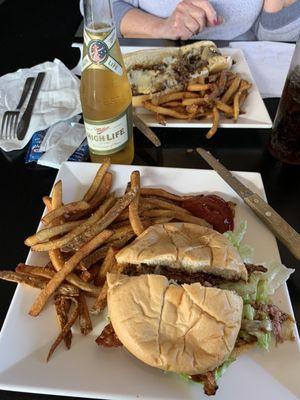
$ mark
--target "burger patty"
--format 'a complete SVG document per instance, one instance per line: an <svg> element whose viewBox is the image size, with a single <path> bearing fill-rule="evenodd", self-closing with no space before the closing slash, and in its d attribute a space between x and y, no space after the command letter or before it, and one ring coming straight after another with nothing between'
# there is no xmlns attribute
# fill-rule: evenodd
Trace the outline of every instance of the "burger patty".
<svg viewBox="0 0 300 400"><path fill-rule="evenodd" d="M164 266L149 266L145 264L135 265L130 264L124 271L123 273L129 276L138 276L144 274L158 274L166 276L169 280L173 280L180 284L189 284L199 282L204 286L208 287L213 286L217 286L223 283L230 282L227 279L211 274L203 272L189 272L182 270ZM255 272L267 272L267 268L261 265L245 264L249 276Z"/></svg>

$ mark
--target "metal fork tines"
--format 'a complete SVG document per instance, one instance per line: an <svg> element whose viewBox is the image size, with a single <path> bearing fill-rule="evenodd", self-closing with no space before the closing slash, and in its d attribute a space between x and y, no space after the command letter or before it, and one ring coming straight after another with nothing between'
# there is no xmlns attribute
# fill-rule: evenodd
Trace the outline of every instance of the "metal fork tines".
<svg viewBox="0 0 300 400"><path fill-rule="evenodd" d="M1 127L0 135L0 139L6 140L15 139L17 138L17 128L19 119L20 111L27 97L32 85L34 78L30 77L26 79L25 83L20 100L16 108L16 110L12 111L6 111L3 116Z"/></svg>

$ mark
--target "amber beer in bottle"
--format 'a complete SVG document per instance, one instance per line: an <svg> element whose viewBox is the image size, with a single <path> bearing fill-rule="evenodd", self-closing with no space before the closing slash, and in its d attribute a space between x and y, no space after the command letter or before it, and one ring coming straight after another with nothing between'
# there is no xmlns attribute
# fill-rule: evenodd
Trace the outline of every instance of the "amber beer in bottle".
<svg viewBox="0 0 300 400"><path fill-rule="evenodd" d="M94 162L100 162L109 155L113 163L129 164L133 161L134 151L132 120L132 95L118 41L112 13L111 0L84 0L84 40L81 85L81 99L83 115L91 159Z"/></svg>

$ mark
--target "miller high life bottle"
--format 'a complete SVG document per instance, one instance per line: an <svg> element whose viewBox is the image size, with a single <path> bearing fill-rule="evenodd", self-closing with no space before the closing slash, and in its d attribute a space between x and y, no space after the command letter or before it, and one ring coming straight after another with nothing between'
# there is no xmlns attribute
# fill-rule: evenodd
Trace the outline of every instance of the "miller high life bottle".
<svg viewBox="0 0 300 400"><path fill-rule="evenodd" d="M111 0L84 0L84 41L81 84L81 103L91 159L94 162L100 162L109 155L113 163L129 164L133 161L134 151L132 121L131 90L118 41L112 13Z"/></svg>

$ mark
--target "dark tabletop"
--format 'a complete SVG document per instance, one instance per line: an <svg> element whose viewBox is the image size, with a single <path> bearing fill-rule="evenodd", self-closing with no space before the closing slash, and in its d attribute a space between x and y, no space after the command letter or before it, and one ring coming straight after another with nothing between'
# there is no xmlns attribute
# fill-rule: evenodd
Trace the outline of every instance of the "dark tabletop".
<svg viewBox="0 0 300 400"><path fill-rule="evenodd" d="M270 131L255 129L220 129L215 137L208 142L204 137L204 130L198 129L175 129L169 130L163 128L155 130L162 141L162 148L156 149L140 135L135 135L136 150L134 164L156 166L192 168L208 168L198 155L188 150L199 146L205 146L231 170L252 171L261 173L269 203L297 230L300 231L300 166L285 165L271 157L266 148ZM26 6L15 0L9 0L0 6L0 52L1 56L0 75L13 71L21 67L28 67L44 61L52 60L56 57L60 59L70 68L76 65L78 58L78 51L70 47L81 18L73 0L44 2L41 10L41 2L32 0L24 2ZM0 269L13 269L18 262L25 260L29 249L23 244L23 239L36 230L43 208L41 197L50 192L57 171L46 167L24 164L24 158L27 148L21 151L8 153L0 151L0 183L1 187L0 202L1 217L0 238ZM300 263L279 243L279 248L283 263L296 269L288 283L290 294L297 321L300 321ZM1 327L15 289L15 284L0 282L0 327ZM17 400L52 399L51 396L38 395L0 391L0 400ZM273 119L278 103L278 99L267 99L265 103ZM122 44L170 45L169 42L127 41Z"/></svg>

